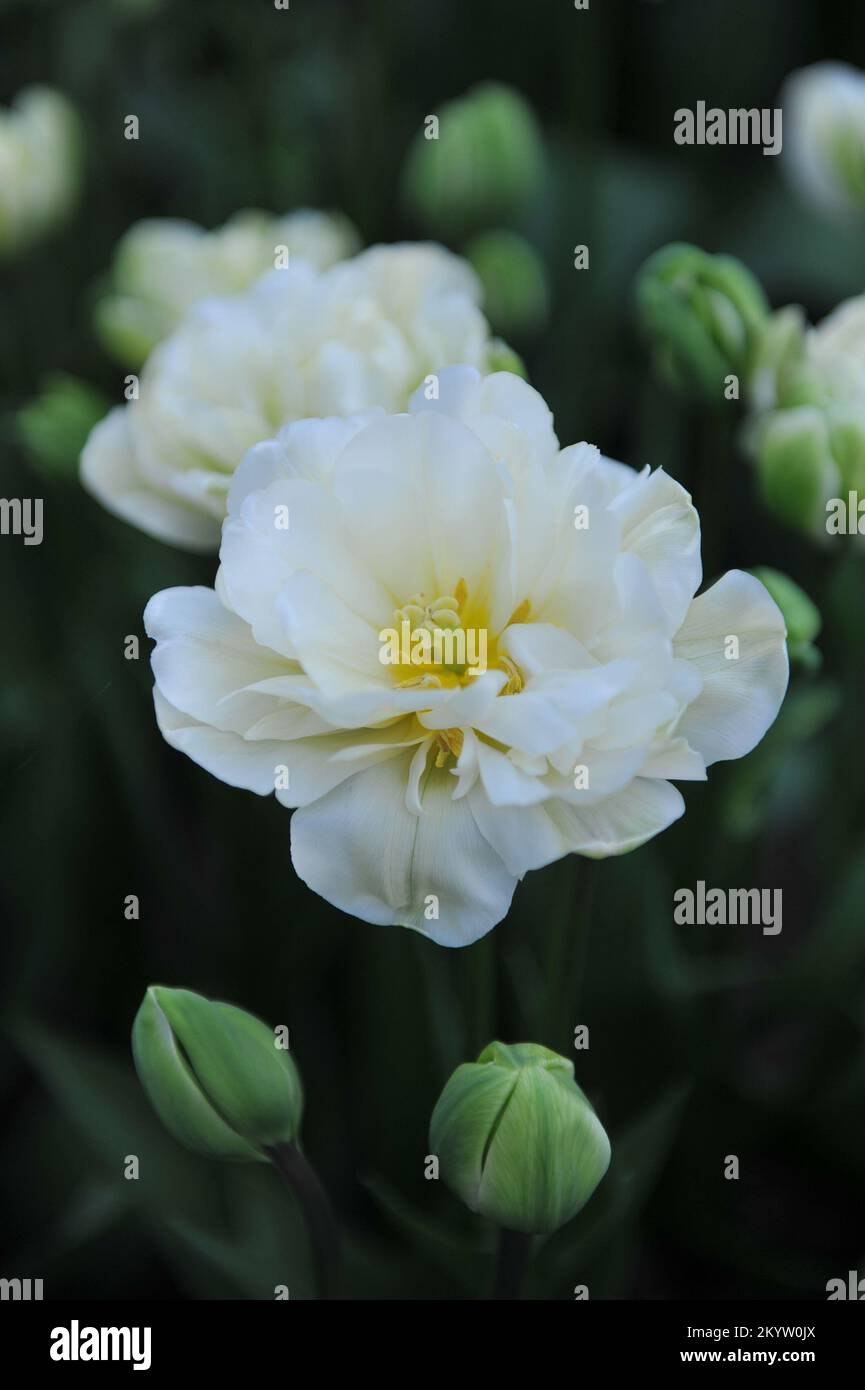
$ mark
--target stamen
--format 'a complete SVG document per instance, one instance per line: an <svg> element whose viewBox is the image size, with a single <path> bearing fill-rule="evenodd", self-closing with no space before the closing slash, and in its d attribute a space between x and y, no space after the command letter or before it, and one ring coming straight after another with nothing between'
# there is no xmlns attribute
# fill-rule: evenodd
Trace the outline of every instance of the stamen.
<svg viewBox="0 0 865 1390"><path fill-rule="evenodd" d="M435 767L440 768L444 767L450 755L458 759L462 750L464 739L463 731L457 728L438 731L436 738L439 748L436 754Z"/></svg>
<svg viewBox="0 0 865 1390"><path fill-rule="evenodd" d="M508 677L507 683L500 693L502 695L511 695L519 693L523 690L525 683L522 673L513 661L506 654L499 657L499 667L505 672Z"/></svg>

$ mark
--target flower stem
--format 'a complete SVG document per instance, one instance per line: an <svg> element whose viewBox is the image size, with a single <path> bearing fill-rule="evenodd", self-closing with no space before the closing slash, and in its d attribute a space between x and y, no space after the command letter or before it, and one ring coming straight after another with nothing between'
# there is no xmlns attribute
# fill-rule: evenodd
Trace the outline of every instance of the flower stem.
<svg viewBox="0 0 865 1390"><path fill-rule="evenodd" d="M568 864L569 880L567 886L563 883L559 890L562 894L554 936L547 965L547 995L542 1024L550 1028L552 1036L561 1040L565 1052L565 1038L572 1047L573 1028L580 1022L579 1011L588 956L592 908L598 866L594 861L576 856L573 865Z"/></svg>
<svg viewBox="0 0 865 1390"><path fill-rule="evenodd" d="M518 1300L528 1263L532 1242L532 1235L511 1230L503 1227L500 1231L493 1292L493 1298L497 1300Z"/></svg>
<svg viewBox="0 0 865 1390"><path fill-rule="evenodd" d="M341 1256L339 1236L329 1199L313 1168L295 1144L283 1143L266 1148L265 1152L294 1194L298 1201L306 1224L319 1297L325 1299L338 1298L341 1280Z"/></svg>

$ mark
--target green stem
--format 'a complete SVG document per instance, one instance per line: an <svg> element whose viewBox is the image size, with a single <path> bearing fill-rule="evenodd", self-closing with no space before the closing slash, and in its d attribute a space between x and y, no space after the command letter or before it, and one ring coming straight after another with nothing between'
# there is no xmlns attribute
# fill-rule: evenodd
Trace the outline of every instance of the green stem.
<svg viewBox="0 0 865 1390"><path fill-rule="evenodd" d="M575 864L566 866L570 871L568 885L562 885L562 892L567 894L567 901L561 913L547 967L548 974L546 1019L556 1038L573 1040L573 1029L581 1020L577 1016L587 962L591 921L592 904L598 868L596 861L574 855ZM562 1042L560 1050L567 1051Z"/></svg>
<svg viewBox="0 0 865 1390"><path fill-rule="evenodd" d="M341 1281L341 1256L339 1236L329 1199L313 1168L295 1144L284 1143L269 1147L265 1151L297 1199L306 1223L319 1297L326 1300L338 1297Z"/></svg>
<svg viewBox="0 0 865 1390"><path fill-rule="evenodd" d="M518 1300L528 1264L532 1241L532 1236L522 1232L518 1232L502 1227L500 1232L493 1291L493 1299L498 1300Z"/></svg>

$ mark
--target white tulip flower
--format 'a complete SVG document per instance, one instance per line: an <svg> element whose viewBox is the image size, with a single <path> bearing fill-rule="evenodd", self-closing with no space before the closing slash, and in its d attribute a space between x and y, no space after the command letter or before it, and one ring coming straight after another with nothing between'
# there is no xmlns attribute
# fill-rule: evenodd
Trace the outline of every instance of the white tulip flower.
<svg viewBox="0 0 865 1390"><path fill-rule="evenodd" d="M32 86L22 91L8 110L0 110L0 256L14 254L52 228L70 209L78 190L80 174L80 127L77 115L66 99L58 92L44 86Z"/></svg>
<svg viewBox="0 0 865 1390"><path fill-rule="evenodd" d="M516 376L458 367L441 372L437 401L419 390L406 414L363 412L344 419L303 419L248 452L231 485L215 588L172 588L154 596L144 620L152 639L157 721L166 740L227 784L275 796L294 811L290 850L297 875L330 903L368 922L406 925L447 946L473 943L504 917L520 877L571 852L599 858L632 850L677 820L685 805L672 780L704 780L709 763L743 756L762 738L778 712L788 679L785 628L779 609L758 579L733 570L695 599L701 580L699 521L687 492L662 471L637 473L585 443L559 450L550 413L540 395ZM455 639L485 633L483 671L469 674ZM421 656L394 664L384 657L405 622ZM440 662L424 654L435 631L455 642Z"/></svg>
<svg viewBox="0 0 865 1390"><path fill-rule="evenodd" d="M787 78L781 96L785 127L784 156L789 175L806 197L820 208L834 214L865 211L865 74L850 65L836 62L821 62L795 72Z"/></svg>
<svg viewBox="0 0 865 1390"><path fill-rule="evenodd" d="M371 407L404 411L412 392L438 367L465 362L488 370L495 346L478 305L480 287L469 265L437 245L421 243L374 247L319 274L305 262L269 272L242 295L206 300L191 311L179 328L152 353L141 375L139 398L113 410L93 431L82 454L82 481L110 511L157 538L191 550L217 550L229 489L236 466L253 444L273 437L285 423L306 417L342 416Z"/></svg>
<svg viewBox="0 0 865 1390"><path fill-rule="evenodd" d="M827 525L827 516L852 494L860 494L865 486L865 294L844 301L816 326L808 328L800 311L792 307L775 314L766 332L762 365L755 375L755 414L748 431L748 445L756 460L766 502L789 523L807 532L824 545L837 533Z"/></svg>
<svg viewBox="0 0 865 1390"><path fill-rule="evenodd" d="M95 306L95 324L105 348L120 361L134 368L141 365L151 350L176 327L194 304L208 297L238 293L248 288L261 274L285 261L303 261L320 271L356 253L359 243L357 232L346 217L303 208L282 218L251 209L238 212L223 226L210 232L190 221L167 218L146 219L131 226L117 247L110 278L110 290Z"/></svg>
<svg viewBox="0 0 865 1390"><path fill-rule="evenodd" d="M827 396L849 404L865 407L865 295L859 295L843 302L806 334L805 343L806 368L822 385Z"/></svg>

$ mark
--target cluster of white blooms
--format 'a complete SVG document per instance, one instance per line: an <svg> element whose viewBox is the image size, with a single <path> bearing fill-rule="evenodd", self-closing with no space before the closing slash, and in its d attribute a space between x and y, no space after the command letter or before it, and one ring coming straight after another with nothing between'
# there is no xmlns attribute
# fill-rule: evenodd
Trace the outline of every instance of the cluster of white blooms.
<svg viewBox="0 0 865 1390"><path fill-rule="evenodd" d="M307 417L340 416L373 406L390 412L404 409L413 390L438 367L463 362L488 370L495 345L478 304L480 289L471 267L439 246L423 243L373 247L320 273L303 261L268 273L243 294L201 301L148 359L142 374L139 398L113 410L94 430L82 455L82 481L107 508L158 538L191 549L216 550L228 492L237 465L251 445L273 436L284 423Z"/></svg>
<svg viewBox="0 0 865 1390"><path fill-rule="evenodd" d="M519 376L495 369L507 353L490 335L472 268L439 246L422 243L375 247L322 270L310 253L262 276L242 292L197 301L145 362L138 395L95 426L82 456L83 482L107 507L147 533L189 549L220 550L215 588L167 589L147 605L159 726L166 740L216 776L292 807L291 854L299 877L329 901L369 922L405 924L449 946L475 941L506 914L517 879L571 851L596 858L633 849L677 819L685 806L671 779L704 779L710 762L742 756L761 738L777 713L788 680L784 622L768 591L753 577L732 571L701 597L700 525L688 494L663 472L636 473L585 443L560 450L548 406ZM183 256L168 256L152 299L170 307ZM192 298L213 271L208 258L188 283Z"/></svg>
<svg viewBox="0 0 865 1390"><path fill-rule="evenodd" d="M54 226L69 210L78 191L80 171L80 129L77 115L62 94L46 87L34 86L21 91L9 109L0 110L0 257L16 253Z"/></svg>
<svg viewBox="0 0 865 1390"><path fill-rule="evenodd" d="M122 362L137 368L153 348L176 327L192 306L204 298L241 292L268 269L285 262L302 261L321 271L355 253L359 244L357 233L346 217L303 208L282 218L251 209L238 212L222 227L209 232L192 222L176 219L147 219L132 226L120 241L114 259L107 293L98 301L95 311L96 328L106 348Z"/></svg>
<svg viewBox="0 0 865 1390"><path fill-rule="evenodd" d="M517 879L571 851L596 858L633 849L680 817L685 804L671 780L705 779L708 764L748 753L775 718L788 681L785 630L780 612L759 580L734 570L696 599L701 579L699 520L687 493L662 471L637 473L585 444L560 449L542 397L516 376L458 367L441 372L438 400L418 391L406 413L365 412L293 423L247 454L231 483L215 588L173 588L153 597L144 618L155 648L156 712L164 737L215 776L292 806L291 855L299 877L331 903L370 922L405 924L449 946L475 941L506 914ZM380 636L407 607L457 614L461 627L486 633L487 669L476 675L454 664L383 665Z"/></svg>

